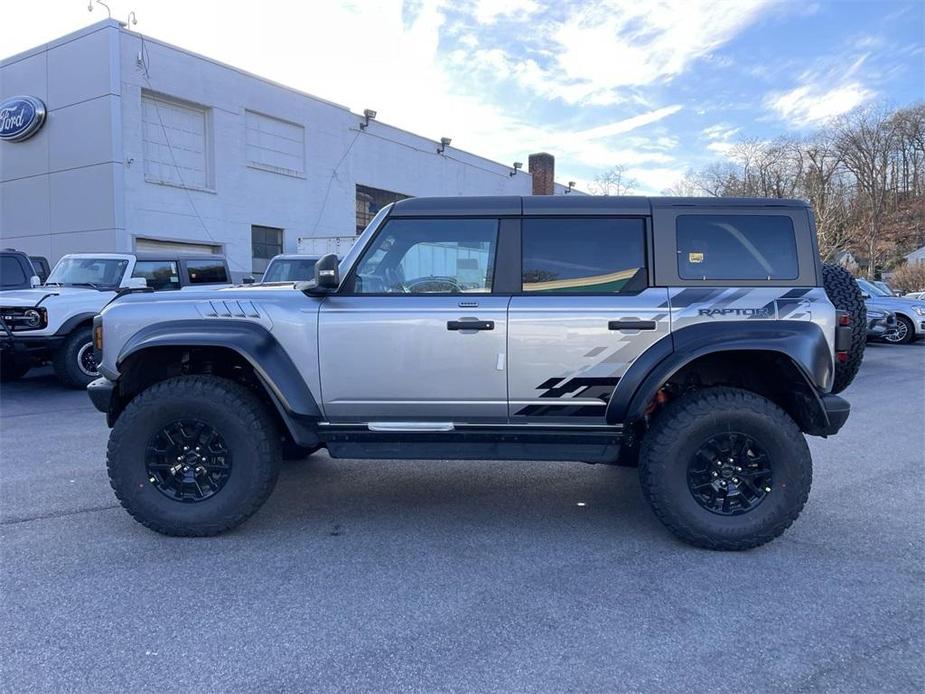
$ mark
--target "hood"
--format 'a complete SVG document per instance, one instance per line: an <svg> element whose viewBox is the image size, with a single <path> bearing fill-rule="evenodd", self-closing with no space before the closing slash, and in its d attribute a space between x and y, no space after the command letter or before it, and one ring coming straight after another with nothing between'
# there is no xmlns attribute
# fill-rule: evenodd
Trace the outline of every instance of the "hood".
<svg viewBox="0 0 925 694"><path fill-rule="evenodd" d="M902 297L870 296L872 297L865 299L866 304L871 307L894 311L899 310L906 309L907 313L915 307L920 307L925 308L925 301L910 298Z"/></svg>
<svg viewBox="0 0 925 694"><path fill-rule="evenodd" d="M0 306L14 307L35 306L40 302L45 306L50 301L74 298L99 297L100 301L108 300L114 293L113 291L101 291L85 287L42 287L29 289L0 291Z"/></svg>

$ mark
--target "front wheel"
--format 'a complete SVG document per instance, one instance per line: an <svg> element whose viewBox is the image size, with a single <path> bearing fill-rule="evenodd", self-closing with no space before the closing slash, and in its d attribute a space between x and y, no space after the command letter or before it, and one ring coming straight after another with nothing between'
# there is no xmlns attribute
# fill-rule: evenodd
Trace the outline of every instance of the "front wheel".
<svg viewBox="0 0 925 694"><path fill-rule="evenodd" d="M680 539L695 546L718 550L742 550L759 546L781 535L799 515L808 497L812 478L811 456L803 435L793 420L774 403L750 391L724 387L704 389L681 397L663 409L643 439L640 454L640 477L643 492L660 521Z"/></svg>
<svg viewBox="0 0 925 694"><path fill-rule="evenodd" d="M60 381L71 388L81 389L100 376L94 355L92 335L90 326L74 330L65 340L55 353L52 360L55 372Z"/></svg>
<svg viewBox="0 0 925 694"><path fill-rule="evenodd" d="M138 522L162 534L178 536L205 536L218 534L242 523L260 508L274 488L280 466L280 439L276 425L267 408L250 390L230 380L208 376L182 376L158 383L144 391L130 402L113 427L108 444L107 465L111 484L121 504Z"/></svg>
<svg viewBox="0 0 925 694"><path fill-rule="evenodd" d="M883 340L892 344L909 344L915 339L915 328L911 320L903 316L897 315L897 324L895 330L883 336Z"/></svg>

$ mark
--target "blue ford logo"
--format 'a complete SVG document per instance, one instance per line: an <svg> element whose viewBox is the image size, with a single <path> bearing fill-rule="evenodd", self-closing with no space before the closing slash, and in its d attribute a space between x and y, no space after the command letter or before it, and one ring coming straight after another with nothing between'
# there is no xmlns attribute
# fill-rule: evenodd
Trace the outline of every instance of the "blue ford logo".
<svg viewBox="0 0 925 694"><path fill-rule="evenodd" d="M0 102L0 140L14 142L26 140L37 132L43 125L46 115L46 109L44 103L39 99L29 96L15 96Z"/></svg>

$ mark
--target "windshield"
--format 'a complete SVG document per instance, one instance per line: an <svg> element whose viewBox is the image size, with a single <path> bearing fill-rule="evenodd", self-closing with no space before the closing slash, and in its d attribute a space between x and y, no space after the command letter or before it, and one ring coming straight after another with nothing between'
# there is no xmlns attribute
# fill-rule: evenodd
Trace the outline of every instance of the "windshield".
<svg viewBox="0 0 925 694"><path fill-rule="evenodd" d="M892 296L875 285L868 281L863 279L857 279L857 282L861 289L872 296Z"/></svg>
<svg viewBox="0 0 925 694"><path fill-rule="evenodd" d="M128 261L127 259L74 257L65 257L56 265L45 284L52 285L56 284L66 286L86 286L94 288L110 288L117 287L121 282Z"/></svg>
<svg viewBox="0 0 925 694"><path fill-rule="evenodd" d="M314 279L314 267L318 258L293 258L289 259L278 259L272 261L263 276L262 282L266 283L277 282L287 282L308 281Z"/></svg>

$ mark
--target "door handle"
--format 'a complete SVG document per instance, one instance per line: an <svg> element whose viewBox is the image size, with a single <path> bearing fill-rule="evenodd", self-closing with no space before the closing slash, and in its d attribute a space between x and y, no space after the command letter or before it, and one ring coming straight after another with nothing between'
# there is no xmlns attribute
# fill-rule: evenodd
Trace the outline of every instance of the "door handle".
<svg viewBox="0 0 925 694"><path fill-rule="evenodd" d="M447 321L447 329L451 331L470 330L477 331L494 330L494 321L464 320L465 321Z"/></svg>
<svg viewBox="0 0 925 694"><path fill-rule="evenodd" d="M618 321L609 321L608 326L609 330L656 330L656 321L652 320L620 320Z"/></svg>

